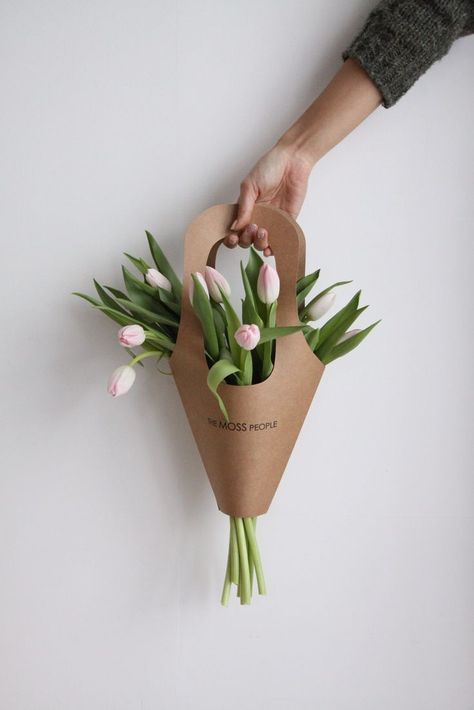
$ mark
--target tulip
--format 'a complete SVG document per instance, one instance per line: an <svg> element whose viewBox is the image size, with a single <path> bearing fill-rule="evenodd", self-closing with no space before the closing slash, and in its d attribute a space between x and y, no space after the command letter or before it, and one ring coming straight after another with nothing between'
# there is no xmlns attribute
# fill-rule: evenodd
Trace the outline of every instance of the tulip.
<svg viewBox="0 0 474 710"><path fill-rule="evenodd" d="M170 281L161 272L153 268L147 270L145 275L145 279L148 284L149 285L155 288L159 287L167 291L172 292L172 287Z"/></svg>
<svg viewBox="0 0 474 710"><path fill-rule="evenodd" d="M273 267L266 263L264 263L260 269L257 281L257 292L261 302L267 304L271 304L278 299L280 288L280 280L277 272Z"/></svg>
<svg viewBox="0 0 474 710"><path fill-rule="evenodd" d="M244 324L237 329L237 330L234 334L235 339L239 346L248 351L253 350L260 340L260 328L255 324Z"/></svg>
<svg viewBox="0 0 474 710"><path fill-rule="evenodd" d="M327 313L332 306L335 300L336 296L335 292L331 291L316 300L313 304L309 305L307 312L307 320L315 321L319 319Z"/></svg>
<svg viewBox="0 0 474 710"><path fill-rule="evenodd" d="M120 344L126 347L132 347L140 345L145 341L145 332L142 326L136 324L132 325L128 325L121 328L118 332L118 337Z"/></svg>
<svg viewBox="0 0 474 710"><path fill-rule="evenodd" d="M336 344L339 344L345 342L345 341L361 332L360 329L354 329L344 333L342 337L338 340Z"/></svg>
<svg viewBox="0 0 474 710"><path fill-rule="evenodd" d="M199 272L195 272L194 275L196 277L209 298L209 291L204 276ZM194 289L194 281L191 276L189 288L189 298L192 304L193 303Z"/></svg>
<svg viewBox="0 0 474 710"><path fill-rule="evenodd" d="M109 379L107 390L109 394L115 397L122 395L128 392L134 383L136 375L135 370L131 367L127 365L119 367L114 371Z"/></svg>
<svg viewBox="0 0 474 710"><path fill-rule="evenodd" d="M206 265L204 274L210 297L216 302L222 302L223 298L220 289L229 297L231 293L229 284L223 275L218 271L212 267Z"/></svg>

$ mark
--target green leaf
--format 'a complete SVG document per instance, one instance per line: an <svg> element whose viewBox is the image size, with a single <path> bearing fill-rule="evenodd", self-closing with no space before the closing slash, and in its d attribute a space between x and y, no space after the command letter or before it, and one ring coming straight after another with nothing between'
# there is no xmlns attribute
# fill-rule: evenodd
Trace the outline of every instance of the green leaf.
<svg viewBox="0 0 474 710"><path fill-rule="evenodd" d="M175 343L169 338L164 334L158 331L154 330L155 331L146 330L146 342L156 344L170 352L174 350Z"/></svg>
<svg viewBox="0 0 474 710"><path fill-rule="evenodd" d="M181 308L180 303L177 302L175 296L167 290L160 287L157 287L155 290L156 294L159 296L160 300L165 306L179 317L181 313Z"/></svg>
<svg viewBox="0 0 474 710"><path fill-rule="evenodd" d="M255 298L247 273L242 261L240 263L242 279L244 287L245 297L242 303L242 318L244 323L251 324L256 324L259 328L263 327L264 323L257 310Z"/></svg>
<svg viewBox="0 0 474 710"><path fill-rule="evenodd" d="M242 349L241 358L241 380L240 385L248 385L252 384L253 372L253 364L251 352L246 350Z"/></svg>
<svg viewBox="0 0 474 710"><path fill-rule="evenodd" d="M211 300L211 305L215 328L220 348L226 348L228 347L226 331L226 325L225 314L223 310L220 305Z"/></svg>
<svg viewBox="0 0 474 710"><path fill-rule="evenodd" d="M335 345L322 361L327 364L351 351L360 344L371 331L381 320L375 322L343 342Z"/></svg>
<svg viewBox="0 0 474 710"><path fill-rule="evenodd" d="M130 300L128 296L126 294L119 290L113 287L109 286L104 286L107 290L111 292L116 298L120 298L124 300Z"/></svg>
<svg viewBox="0 0 474 710"><path fill-rule="evenodd" d="M353 281L343 281L337 282L328 287L319 293L304 307L299 309L299 315L302 320L307 316L308 311L312 305L325 295L330 291L338 286L345 285Z"/></svg>
<svg viewBox="0 0 474 710"><path fill-rule="evenodd" d="M131 255L125 252L124 251L124 255L134 264L138 271L144 275L145 275L150 267L142 258L138 258Z"/></svg>
<svg viewBox="0 0 474 710"><path fill-rule="evenodd" d="M219 342L217 336L212 309L209 298L204 288L195 274L191 274L194 283L193 296L193 301L192 306L201 323L204 339L205 348L213 360L217 360L219 353Z"/></svg>
<svg viewBox="0 0 474 710"><path fill-rule="evenodd" d="M224 381L226 377L239 371L239 368L234 364L226 359L222 359L217 361L209 370L207 380L208 387L217 400L219 407L227 422L229 421L229 417L223 401L217 391L218 386Z"/></svg>
<svg viewBox="0 0 474 710"><path fill-rule="evenodd" d="M262 304L258 297L257 288L258 275L261 267L265 262L255 248L252 245L249 250L249 258L245 270L251 290L253 294L255 306L262 320L264 320L266 316L266 304Z"/></svg>
<svg viewBox="0 0 474 710"><path fill-rule="evenodd" d="M71 296L72 295L75 295L85 300L94 306L98 306L102 304L101 303L100 301L86 294L85 294L78 292L72 292Z"/></svg>
<svg viewBox="0 0 474 710"><path fill-rule="evenodd" d="M307 295L311 291L319 277L320 273L320 269L317 270L299 279L297 283L297 296L296 298L298 306L302 305Z"/></svg>
<svg viewBox="0 0 474 710"><path fill-rule="evenodd" d="M164 316L141 306L134 302L121 299L117 299L119 303L143 319L146 323L158 323L162 325L168 325L176 328L178 327L178 323L170 317Z"/></svg>
<svg viewBox="0 0 474 710"><path fill-rule="evenodd" d="M263 342L263 359L261 373L262 379L265 379L269 376L273 369L273 363L272 359L273 345L272 339ZM266 304L266 328L269 330L273 330L275 326L276 320L277 300L271 304Z"/></svg>
<svg viewBox="0 0 474 710"><path fill-rule="evenodd" d="M262 328L260 331L260 338L259 343L266 343L270 341L275 340L276 338L285 336L293 333L302 331L306 326L302 324L301 325L289 326L285 326Z"/></svg>
<svg viewBox="0 0 474 710"><path fill-rule="evenodd" d="M135 277L126 267L122 266L123 275L127 291L131 300L139 306L149 311L159 314L162 318L166 318L173 324L178 325L179 319L163 304L157 298L158 290L152 287Z"/></svg>
<svg viewBox="0 0 474 710"><path fill-rule="evenodd" d="M316 353L319 359L325 358L329 353L337 342L356 319L367 307L358 308L358 304L361 292L359 290L348 304L331 318L320 330L320 338L318 347Z"/></svg>
<svg viewBox="0 0 474 710"><path fill-rule="evenodd" d="M318 328L316 329L312 328L305 333L305 337L309 346L314 352L319 343L320 329Z"/></svg>
<svg viewBox="0 0 474 710"><path fill-rule="evenodd" d="M235 339L234 334L241 325L240 320L228 298L228 297L222 288L218 286L220 292L222 296L223 301L222 301L226 319L227 337L231 353L235 364L239 365L241 361L241 348Z"/></svg>
<svg viewBox="0 0 474 710"><path fill-rule="evenodd" d="M96 290L104 305L109 307L124 314L124 315L128 315L126 311L113 299L95 279L93 280Z"/></svg>
<svg viewBox="0 0 474 710"><path fill-rule="evenodd" d="M110 319L119 324L123 326L128 325L132 325L137 324L143 327L147 327L146 323L130 315L125 315L121 312L103 305L99 302L95 307L100 310L107 315Z"/></svg>
<svg viewBox="0 0 474 710"><path fill-rule="evenodd" d="M156 240L150 232L146 231L146 234L150 250L154 261L159 271L167 277L171 284L175 295L179 303L181 301L182 293L182 285L181 281L177 276L174 270Z"/></svg>

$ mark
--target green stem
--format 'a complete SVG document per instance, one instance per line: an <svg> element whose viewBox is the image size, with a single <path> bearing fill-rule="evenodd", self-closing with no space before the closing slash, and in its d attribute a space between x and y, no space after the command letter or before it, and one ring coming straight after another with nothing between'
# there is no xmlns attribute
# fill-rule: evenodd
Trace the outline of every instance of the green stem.
<svg viewBox="0 0 474 710"><path fill-rule="evenodd" d="M228 553L226 570L224 584L221 599L221 606L227 606L229 601L230 591L231 586L230 573L230 555L231 551L230 546L230 537L229 540L229 548Z"/></svg>
<svg viewBox="0 0 474 710"><path fill-rule="evenodd" d="M160 356L162 355L162 351L158 350L154 350L150 351L147 351L140 354L135 357L131 360L129 361L128 366L132 367L139 362L144 359L148 357L155 356Z"/></svg>
<svg viewBox="0 0 474 710"><path fill-rule="evenodd" d="M251 599L250 594L250 579L248 553L244 524L242 518L236 517L235 521L240 561L240 582L241 604L250 604Z"/></svg>
<svg viewBox="0 0 474 710"><path fill-rule="evenodd" d="M264 578L262 565L255 532L256 520L246 516L243 521L248 540L251 553L255 567L259 594L264 595L266 594L266 586Z"/></svg>
<svg viewBox="0 0 474 710"><path fill-rule="evenodd" d="M239 584L239 554L237 538L234 518L229 515L230 525L230 574L231 582L237 585Z"/></svg>

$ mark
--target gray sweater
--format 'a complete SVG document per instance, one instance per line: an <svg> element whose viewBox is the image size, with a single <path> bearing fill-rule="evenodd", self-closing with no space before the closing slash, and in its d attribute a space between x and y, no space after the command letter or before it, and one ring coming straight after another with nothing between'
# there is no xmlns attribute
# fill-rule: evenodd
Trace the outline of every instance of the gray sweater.
<svg viewBox="0 0 474 710"><path fill-rule="evenodd" d="M474 0L382 0L370 14L362 30L342 55L344 60L350 57L357 59L381 92L383 99L383 106L387 108L393 105L434 62L446 54L455 39L474 32Z"/></svg>

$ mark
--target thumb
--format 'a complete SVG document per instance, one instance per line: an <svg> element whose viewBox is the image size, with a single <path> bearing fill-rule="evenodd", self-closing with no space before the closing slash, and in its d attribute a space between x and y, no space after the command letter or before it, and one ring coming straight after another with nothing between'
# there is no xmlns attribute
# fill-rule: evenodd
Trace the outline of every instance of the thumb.
<svg viewBox="0 0 474 710"><path fill-rule="evenodd" d="M254 206L256 201L257 194L251 182L244 178L240 186L240 192L237 218L231 226L231 229L236 231L244 228L250 223Z"/></svg>

